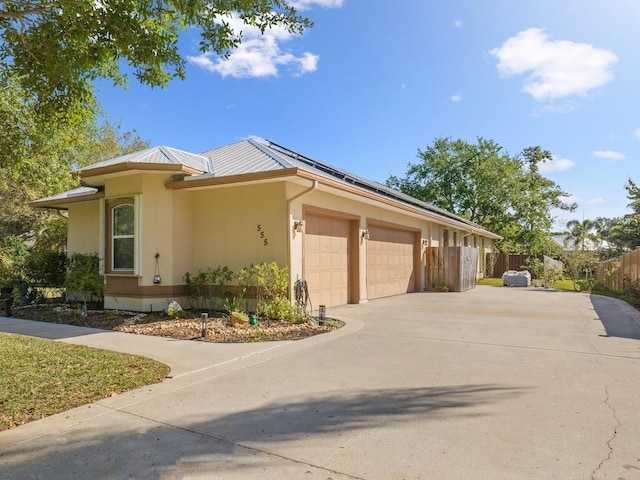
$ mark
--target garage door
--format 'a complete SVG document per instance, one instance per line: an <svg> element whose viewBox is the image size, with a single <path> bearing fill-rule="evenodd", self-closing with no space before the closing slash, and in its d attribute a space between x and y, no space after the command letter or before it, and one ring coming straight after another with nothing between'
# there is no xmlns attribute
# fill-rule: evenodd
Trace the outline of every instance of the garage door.
<svg viewBox="0 0 640 480"><path fill-rule="evenodd" d="M401 294L415 291L414 252L414 239L416 235L412 232L378 226L372 226L368 228L370 237L367 244L367 295L369 299Z"/></svg>
<svg viewBox="0 0 640 480"><path fill-rule="evenodd" d="M313 215L308 215L305 219L304 260L304 275L308 285L310 298L314 309L319 305L334 306L348 304L349 270L348 245L350 225L348 220L338 219Z"/></svg>

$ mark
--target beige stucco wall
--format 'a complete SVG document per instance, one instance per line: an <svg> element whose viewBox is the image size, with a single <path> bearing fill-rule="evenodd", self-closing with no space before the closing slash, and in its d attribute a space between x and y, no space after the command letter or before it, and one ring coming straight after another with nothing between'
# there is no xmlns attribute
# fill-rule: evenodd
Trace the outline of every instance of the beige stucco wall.
<svg viewBox="0 0 640 480"><path fill-rule="evenodd" d="M100 253L100 217L100 200L78 203L69 205L68 212L68 241L67 245L69 254L78 253Z"/></svg>
<svg viewBox="0 0 640 480"><path fill-rule="evenodd" d="M171 173L139 173L107 179L105 183L105 199L115 199L121 197L135 197L139 208L138 213L139 220L136 232L139 247L137 251L138 277L137 284L140 288L154 286L154 277L156 273L156 263L155 254L159 254L158 261L162 287L182 284L182 275L191 268L191 237L192 233L191 214L191 192L177 191L165 188L165 184L170 179ZM105 297L105 307L136 310L163 309L172 296L168 294L167 298L151 297Z"/></svg>
<svg viewBox="0 0 640 480"><path fill-rule="evenodd" d="M192 271L225 265L235 271L255 263L275 261L282 266L288 266L285 191L284 182L268 184L259 184L248 186L235 186L195 191L192 198L193 234L191 241L193 255L192 260Z"/></svg>
<svg viewBox="0 0 640 480"><path fill-rule="evenodd" d="M173 226L172 233L173 252L171 280L174 284L182 284L184 274L188 271L192 271L193 253L192 245L193 241L193 206L192 201L194 192L184 191L173 191ZM164 262L161 262L161 268L164 268Z"/></svg>
<svg viewBox="0 0 640 480"><path fill-rule="evenodd" d="M191 243L191 230L190 199L187 192L178 192L166 188L165 184L169 179L170 175L152 174L145 174L140 177L142 195L140 203L141 229L141 276L140 285L152 285L156 270L156 263L155 254L159 254L158 262L163 284L173 285L182 283L182 276L188 269L190 265Z"/></svg>
<svg viewBox="0 0 640 480"><path fill-rule="evenodd" d="M323 191L322 187L311 191L291 202L289 220L291 231L294 221L302 219L305 207L314 207L341 213L352 214L360 216L360 231L366 229L369 221L384 222L420 230L422 239L427 242L422 248L429 246L442 246L443 232L446 228L449 232L449 245L453 245L456 236L458 245L463 245L464 236L469 234L460 229L422 218L392 207L385 207L369 204L354 198L346 198L328 191ZM291 259L292 279L302 277L303 267L302 263L303 249L302 234L293 234L291 242ZM367 297L366 272L367 242L360 240L359 245L359 267L360 301L365 301ZM304 191L305 187L298 185L289 184L287 194L288 198L294 197ZM473 237L469 237L470 245L473 245ZM490 240L485 239L485 245L490 244Z"/></svg>
<svg viewBox="0 0 640 480"><path fill-rule="evenodd" d="M105 180L105 198L124 196L138 194L142 193L143 175L134 173L133 174L118 176Z"/></svg>
<svg viewBox="0 0 640 480"><path fill-rule="evenodd" d="M138 261L140 278L139 285L144 286L153 285L153 280L156 273L156 252L160 255L158 259L162 284L182 284L182 275L191 267L191 192L175 191L164 187L171 175L164 173L137 173L126 176L119 176L105 181L105 197L109 199L121 197L137 196L139 208L139 228L137 232L139 248L137 253L140 257Z"/></svg>

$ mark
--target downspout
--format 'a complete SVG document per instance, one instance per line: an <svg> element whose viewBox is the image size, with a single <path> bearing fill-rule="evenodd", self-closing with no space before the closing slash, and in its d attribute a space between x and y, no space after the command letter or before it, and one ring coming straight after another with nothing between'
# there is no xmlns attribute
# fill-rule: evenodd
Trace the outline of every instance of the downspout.
<svg viewBox="0 0 640 480"><path fill-rule="evenodd" d="M292 231L290 207L292 202L302 197L307 195L316 190L318 186L318 181L313 179L312 185L308 188L288 199L287 199L286 203L287 235L286 233L287 243L287 251L290 275L290 298L292 298L292 291L294 283L293 276L293 270L291 267L292 262L291 253L291 240Z"/></svg>

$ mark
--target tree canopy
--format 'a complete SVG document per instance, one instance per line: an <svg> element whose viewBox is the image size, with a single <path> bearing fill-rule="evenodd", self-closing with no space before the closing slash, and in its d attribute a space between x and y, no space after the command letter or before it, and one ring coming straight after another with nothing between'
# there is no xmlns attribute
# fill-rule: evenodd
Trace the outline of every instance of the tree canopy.
<svg viewBox="0 0 640 480"><path fill-rule="evenodd" d="M607 224L608 228L605 232L606 234L604 239L620 252L635 249L640 243L640 188L632 179L628 179L625 188L627 192L627 197L630 202L627 206L631 209L631 213L620 218L610 219Z"/></svg>
<svg viewBox="0 0 640 480"><path fill-rule="evenodd" d="M58 250L64 245L66 236L66 219L60 214L30 207L28 203L40 197L52 195L77 186L79 181L74 171L83 166L143 148L148 145L134 132L121 132L120 127L101 120L98 115L88 112L82 116L78 116L71 122L59 122L56 116L49 117L38 115L36 106L17 82L5 77L0 84L0 183L0 281L15 274L16 266L24 260L27 254L27 245L38 248Z"/></svg>
<svg viewBox="0 0 640 480"><path fill-rule="evenodd" d="M92 80L99 78L111 79L120 86L127 81L127 71L132 70L135 77L144 84L163 87L173 77L185 78L185 61L178 49L178 38L181 31L192 28L200 32L199 50L225 56L242 42L242 32L234 31L229 22L234 14L247 25L259 28L263 33L267 28L278 27L294 33L300 33L312 26L312 22L299 14L286 0L152 0L143 2L135 0L5 0L0 3L0 68L14 75L32 98L37 100L39 107L58 112L69 111L78 100L82 105L93 98Z"/></svg>
<svg viewBox="0 0 640 480"><path fill-rule="evenodd" d="M551 210L555 208L572 210L575 206L567 206L562 200L567 194L554 182L541 175L539 171L540 164L551 159L551 153L538 147L525 148L521 154L512 156L494 141L478 138L477 143L472 144L460 139L439 138L423 150L418 150L419 162L408 166L406 176L402 178L392 176L386 181L388 185L416 198L433 204L483 226L489 230L504 237L499 249L506 252L546 253L554 247L549 235L553 222Z"/></svg>

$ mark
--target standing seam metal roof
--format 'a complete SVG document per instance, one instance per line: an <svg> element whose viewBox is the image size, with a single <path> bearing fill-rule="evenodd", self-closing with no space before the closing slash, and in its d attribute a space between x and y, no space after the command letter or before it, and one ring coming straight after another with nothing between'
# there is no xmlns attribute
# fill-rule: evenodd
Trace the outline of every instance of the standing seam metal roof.
<svg viewBox="0 0 640 480"><path fill-rule="evenodd" d="M201 154L211 163L213 176L217 177L277 170L291 167L278 156L266 151L260 143L250 139L210 150Z"/></svg>
<svg viewBox="0 0 640 480"><path fill-rule="evenodd" d="M169 165L183 165L207 173L211 172L211 167L208 159L202 156L170 147L162 146L157 146L151 148L96 163L83 168L79 171L86 172L95 169L116 165L129 163Z"/></svg>

